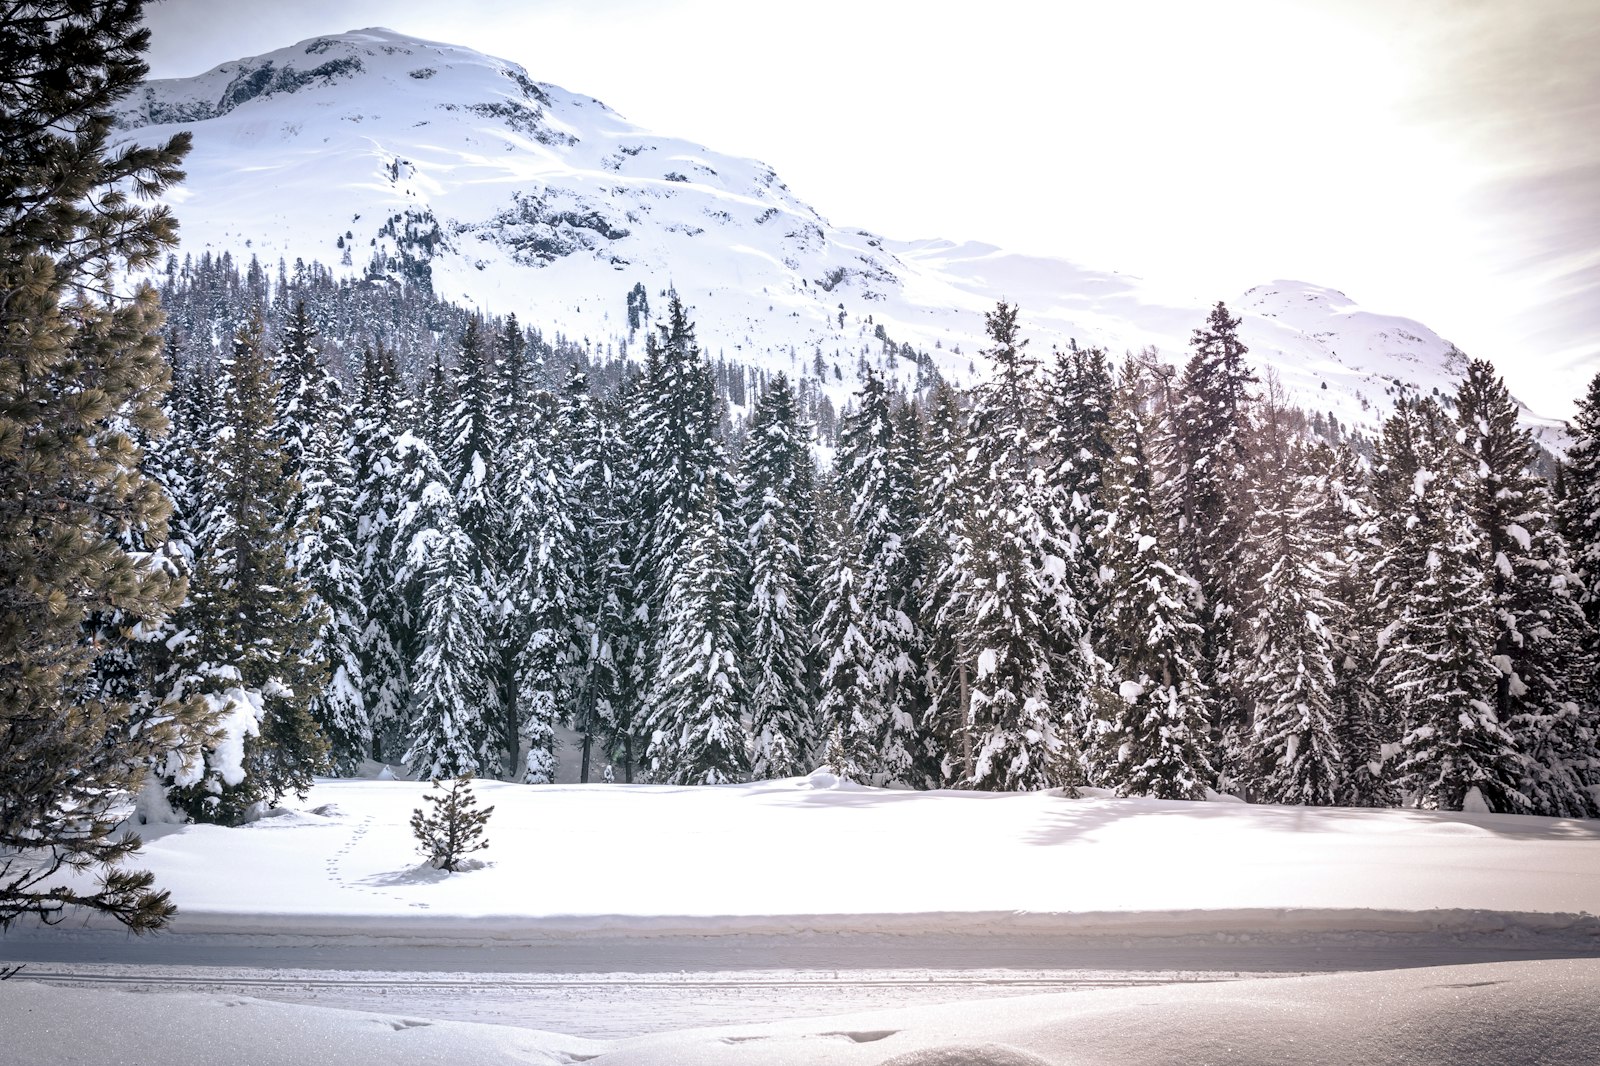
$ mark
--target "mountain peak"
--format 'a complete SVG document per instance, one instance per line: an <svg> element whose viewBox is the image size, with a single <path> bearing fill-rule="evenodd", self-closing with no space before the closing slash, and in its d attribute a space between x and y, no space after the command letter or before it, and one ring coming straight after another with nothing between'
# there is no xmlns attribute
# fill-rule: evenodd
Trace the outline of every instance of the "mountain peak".
<svg viewBox="0 0 1600 1066"><path fill-rule="evenodd" d="M318 261L350 276L401 276L427 283L441 298L538 323L548 331L603 344L628 338L628 293L639 283L653 295L673 284L695 314L702 343L735 361L798 373L825 365L824 386L842 403L853 388L856 366L869 357L909 383L930 365L958 382L982 371L972 354L985 348L984 315L1001 296L1019 305L1027 332L1045 344L1102 344L1115 353L1152 345L1181 362L1191 333L1220 295L1242 318L1253 357L1274 367L1303 405L1354 425L1375 425L1402 379L1423 391L1452 387L1461 356L1419 322L1366 312L1338 290L1302 282L1272 282L1237 297L1213 292L1176 300L1133 276L1083 268L1065 259L1018 255L981 242L894 241L864 229L836 228L791 192L767 165L638 127L598 101L531 78L521 66L465 48L375 27L309 39L263 55L234 60L193 78L150 81L123 105L119 124L152 141L186 128L194 137L185 184L172 193L185 252L230 252L238 259Z"/></svg>

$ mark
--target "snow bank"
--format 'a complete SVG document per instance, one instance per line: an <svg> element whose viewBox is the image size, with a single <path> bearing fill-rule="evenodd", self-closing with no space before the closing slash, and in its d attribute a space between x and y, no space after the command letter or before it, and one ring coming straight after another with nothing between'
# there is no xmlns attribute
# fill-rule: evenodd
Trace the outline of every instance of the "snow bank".
<svg viewBox="0 0 1600 1066"><path fill-rule="evenodd" d="M1151 1066L1173 1062L1337 1066L1444 1063L1460 1066L1594 1062L1600 1049L1600 959L1430 968L1357 974L1053 994L728 1028L694 1030L616 1042L593 1041L536 1031L289 1005L218 995L139 995L106 990L56 988L16 981L0 987L0 1065L63 1066L70 1063L133 1061L192 1066L241 1061L267 1066L336 1062L348 1065L456 1062L481 1064L593 1062L598 1066L773 1066L803 1063L831 1066Z"/></svg>

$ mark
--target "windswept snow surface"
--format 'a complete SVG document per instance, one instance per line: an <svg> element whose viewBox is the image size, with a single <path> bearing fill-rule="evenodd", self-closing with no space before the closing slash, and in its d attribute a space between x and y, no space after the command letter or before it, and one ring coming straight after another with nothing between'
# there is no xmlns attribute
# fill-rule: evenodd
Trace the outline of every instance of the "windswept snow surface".
<svg viewBox="0 0 1600 1066"><path fill-rule="evenodd" d="M1515 923L1592 939L1600 904L1600 823L1503 815L1182 802L1041 793L908 792L864 788L823 776L719 787L475 783L481 804L495 806L480 867L449 875L424 864L407 824L429 787L424 783L374 780L320 780L305 800L242 828L149 825L140 862L179 903L178 933L313 933L491 938L618 934L983 931L1150 935L1251 931L1266 935L1311 931L1481 931Z"/></svg>
<svg viewBox="0 0 1600 1066"><path fill-rule="evenodd" d="M231 996L143 996L99 989L61 989L15 981L0 989L0 1065L23 1066L142 1062L181 1066L247 1062L259 1066L472 1063L484 1066L589 1062L601 1066L793 1066L1155 1066L1159 1064L1374 1066L1447 1062L1456 1066L1593 1063L1600 1055L1600 963L1592 959L1538 963L1509 963L1198 985L1082 992L673 1033L615 1042L588 1040L538 1031L279 1004Z"/></svg>

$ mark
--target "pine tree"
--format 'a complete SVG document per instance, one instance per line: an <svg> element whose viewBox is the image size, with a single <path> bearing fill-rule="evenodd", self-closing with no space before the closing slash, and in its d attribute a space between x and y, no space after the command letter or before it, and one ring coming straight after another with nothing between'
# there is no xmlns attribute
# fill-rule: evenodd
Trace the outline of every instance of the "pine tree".
<svg viewBox="0 0 1600 1066"><path fill-rule="evenodd" d="M436 461L422 442L403 437L401 444L412 448L408 507L402 518L398 546L406 553L401 579L417 588L416 654L411 664L412 698L405 763L421 777L451 777L495 770L501 763L501 742L488 642L492 606L474 571L475 546L457 521L455 500Z"/></svg>
<svg viewBox="0 0 1600 1066"><path fill-rule="evenodd" d="M977 650L971 638L977 594L974 553L976 474L969 456L966 419L957 390L943 382L933 391L924 448L929 461L918 536L927 558L927 580L922 591L921 616L925 625L924 686L930 703L923 723L922 764L915 770L927 787L949 786L972 779L975 755L970 696Z"/></svg>
<svg viewBox="0 0 1600 1066"><path fill-rule="evenodd" d="M364 353L361 384L351 435L351 462L356 494L352 506L356 570L366 620L358 641L362 704L367 714L372 758L397 759L403 747L410 697L406 652L409 645L410 607L397 573L400 561L395 542L402 503L398 443L403 416L393 353L380 344Z"/></svg>
<svg viewBox="0 0 1600 1066"><path fill-rule="evenodd" d="M1584 776L1591 765L1600 766L1600 752L1592 738L1593 726L1578 704L1592 684L1595 663L1584 654L1591 635L1571 588L1575 585L1564 540L1555 525L1553 504L1544 483L1531 470L1538 451L1530 434L1518 425L1518 407L1488 362L1472 359L1457 394L1457 435L1468 456L1470 509L1481 539L1484 566L1489 574L1497 629L1493 659L1499 676L1494 703L1495 718L1510 729L1528 763L1521 791L1536 814L1587 816L1596 812L1595 799L1586 790Z"/></svg>
<svg viewBox="0 0 1600 1066"><path fill-rule="evenodd" d="M668 598L680 584L679 569L696 556L684 548L692 531L703 538L706 500L715 504L716 558L733 573L743 569L730 561L739 548L729 535L733 493L721 444L713 380L681 302L673 296L667 318L647 344L647 368L636 437L636 489L640 511L633 561L640 630L634 674L642 700L634 720L643 727L650 744L652 773L676 779L692 771L671 761L689 750L681 747L659 748L657 736L681 737L691 724L670 718L689 706L669 694L658 681L667 669L664 659L676 620L668 615ZM741 619L718 615L718 622L737 627ZM729 637L741 651L743 635Z"/></svg>
<svg viewBox="0 0 1600 1066"><path fill-rule="evenodd" d="M743 719L749 708L749 693L740 668L742 649L734 573L729 563L714 486L708 483L702 505L680 546L672 571L674 579L663 606L658 669L649 699L649 761L652 778L672 784L719 784L742 780L748 769Z"/></svg>
<svg viewBox="0 0 1600 1066"><path fill-rule="evenodd" d="M629 572L618 553L628 541L622 516L628 502L619 499L620 438L605 409L590 396L587 376L575 368L569 373L558 418L562 445L560 468L573 528L576 651L567 685L568 713L581 738L580 782L589 781L593 743L598 736L609 749L619 738L613 724L619 711L620 690L617 645L622 625L621 585Z"/></svg>
<svg viewBox="0 0 1600 1066"><path fill-rule="evenodd" d="M462 335L450 393L454 399L445 415L437 455L455 498L455 521L471 545L467 560L471 582L483 593L491 609L483 635L483 649L490 663L490 703L484 707L499 737L505 773L514 773L524 718L516 708L517 658L521 650L506 631L513 604L502 563L511 549L502 543L508 523L506 509L510 501L505 492L508 472L502 469L504 436L510 427L502 424L492 357L480 334L480 323L470 318Z"/></svg>
<svg viewBox="0 0 1600 1066"><path fill-rule="evenodd" d="M280 387L278 434L285 443L285 475L296 487L286 510L286 522L302 533L289 558L296 573L310 589L306 623L316 629L306 657L328 663L327 682L310 697L309 712L328 743L331 766L337 773L354 773L370 748L370 726L364 699L360 653L366 618L352 534L355 530L355 474L350 461L349 416L342 397L342 386L321 360L316 330L311 324L303 302L298 302L286 327L278 364Z"/></svg>
<svg viewBox="0 0 1600 1066"><path fill-rule="evenodd" d="M1247 480L1249 412L1253 397L1248 388L1257 381L1243 358L1249 353L1238 337L1239 319L1230 317L1224 304L1216 304L1205 327L1195 331L1190 344L1194 352L1185 369L1173 413L1175 479L1181 511L1179 564L1198 581L1200 623L1204 634L1200 670L1211 726L1210 760L1224 790L1232 783L1248 722L1244 701L1238 689L1239 617L1244 569L1241 554L1248 515Z"/></svg>
<svg viewBox="0 0 1600 1066"><path fill-rule="evenodd" d="M570 491L560 460L559 445L543 420L503 462L511 469L506 484L503 582L499 642L511 655L513 677L511 705L518 719L518 735L529 744L523 778L532 784L553 782L556 765L554 725L567 704L573 664L579 659L582 622L578 583L581 561Z"/></svg>
<svg viewBox="0 0 1600 1066"><path fill-rule="evenodd" d="M311 591L292 563L303 530L288 517L299 485L285 475L281 457L285 448L275 418L278 389L265 351L262 320L258 317L236 334L225 374L218 431L207 476L214 489L195 565L186 617L196 636L193 671L199 689L208 693L221 712L246 732L242 743L228 736L209 749L206 768L196 780L189 770L173 776L169 790L173 802L197 820L236 824L258 803L273 803L290 791L303 794L326 759L326 744L309 713L310 699L326 683L327 665L315 644L324 619L310 608Z"/></svg>
<svg viewBox="0 0 1600 1066"><path fill-rule="evenodd" d="M1201 638L1189 597L1191 582L1172 566L1174 515L1167 488L1154 478L1161 465L1151 453L1154 430L1141 369L1131 360L1124 370L1111 425L1112 461L1105 465L1103 525L1093 533L1096 551L1107 576L1100 622L1103 653L1108 661L1108 683L1098 702L1101 713L1085 736L1091 783L1114 788L1122 795L1145 795L1166 799L1202 799L1211 773L1204 751L1206 719L1197 667Z"/></svg>
<svg viewBox="0 0 1600 1066"><path fill-rule="evenodd" d="M977 457L979 494L974 519L975 601L971 609L975 662L971 698L976 744L971 785L990 790L1034 789L1074 784L1078 774L1075 737L1086 717L1092 665L1081 604L1067 580L1068 561L1077 554L1049 517L1066 509L1053 498L1038 454L1042 440L1037 362L1026 355L1015 308L1003 303L985 317L992 344L986 352L994 375L975 391L969 439Z"/></svg>
<svg viewBox="0 0 1600 1066"><path fill-rule="evenodd" d="M1564 495L1560 502L1561 530L1571 546L1572 565L1578 584L1578 597L1588 619L1591 631L1600 632L1600 373L1596 373L1570 424L1572 442L1564 471ZM1600 654L1599 645L1591 649Z"/></svg>
<svg viewBox="0 0 1600 1066"><path fill-rule="evenodd" d="M1460 811L1474 789L1493 811L1516 812L1527 808L1519 788L1525 761L1494 709L1500 674L1493 661L1496 633L1492 585L1485 564L1482 536L1471 512L1471 474L1449 419L1432 399L1400 405L1385 427L1386 463L1412 467L1409 490L1398 511L1386 516L1387 533L1380 570L1386 612L1392 619L1381 636L1377 683L1400 707L1402 731L1394 774L1401 788L1420 805Z"/></svg>
<svg viewBox="0 0 1600 1066"><path fill-rule="evenodd" d="M437 778L432 781L434 789L444 788L442 793L423 797L435 807L431 814L418 807L413 811L410 826L421 850L436 869L455 873L466 856L487 848L490 842L483 835L488 819L495 809L492 805L480 811L476 808L477 799L471 788L471 774L455 777L446 787Z"/></svg>
<svg viewBox="0 0 1600 1066"><path fill-rule="evenodd" d="M806 533L813 523L812 466L808 441L800 426L794 396L785 375L780 374L760 397L750 423L741 471L743 488L742 525L750 567L747 614L749 634L748 656L744 669L750 688L753 752L751 773L758 780L806 773L808 755L819 743L812 715L814 705L807 660L813 622Z"/></svg>
<svg viewBox="0 0 1600 1066"><path fill-rule="evenodd" d="M1338 610L1329 593L1331 580L1324 567L1330 544L1320 538L1321 529L1309 519L1315 504L1315 486L1296 445L1282 440L1263 454L1247 549L1261 575L1250 612L1250 658L1240 664L1242 680L1254 704L1253 729L1241 768L1245 785L1253 800L1323 806L1335 804L1344 790L1343 759L1335 739L1336 728L1332 698L1335 685L1333 634L1328 625Z"/></svg>
<svg viewBox="0 0 1600 1066"><path fill-rule="evenodd" d="M127 550L121 536L136 528L150 545L162 540L168 507L158 486L141 472L131 433L159 436L165 376L159 350L160 313L151 289L130 298L108 295L123 268L147 269L176 238L170 214L138 202L178 182L187 134L150 148L112 147L111 106L137 86L147 70L140 57L148 44L137 0L90 6L6 1L0 4L0 287L0 535L0 828L0 930L24 914L59 922L70 905L100 911L138 932L164 927L176 908L148 874L122 866L141 847L137 836L115 833L127 796L139 788L149 763L201 724L192 706L84 696L83 688L97 658L127 649L135 622L159 625L182 599L182 581L148 555ZM99 874L95 887L63 888L54 879L63 867ZM85 622L116 613L126 623L86 641Z"/></svg>
<svg viewBox="0 0 1600 1066"><path fill-rule="evenodd" d="M1346 446L1318 445L1308 455L1310 509L1303 519L1325 546L1322 558L1328 578L1332 615L1323 619L1332 640L1333 687L1330 693L1336 746L1343 757L1341 806L1393 807L1399 800L1383 774L1383 745L1399 739L1388 732L1389 719L1378 700L1371 681L1377 655L1378 609L1370 576L1378 548L1378 527L1358 456Z"/></svg>
<svg viewBox="0 0 1600 1066"><path fill-rule="evenodd" d="M906 548L916 526L907 523L908 511L914 510L915 486L907 483L890 399L881 377L868 370L857 395L858 409L843 419L835 470L844 511L823 578L817 640L823 667L817 717L823 731L839 730L850 761L861 776L876 782L904 781L913 766L919 725L915 718L921 678L916 675L917 633L907 609L910 564Z"/></svg>

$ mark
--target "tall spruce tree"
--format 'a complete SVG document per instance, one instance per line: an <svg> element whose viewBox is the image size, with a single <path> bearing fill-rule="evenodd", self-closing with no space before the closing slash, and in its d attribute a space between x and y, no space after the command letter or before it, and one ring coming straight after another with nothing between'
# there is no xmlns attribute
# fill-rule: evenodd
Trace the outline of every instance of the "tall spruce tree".
<svg viewBox="0 0 1600 1066"><path fill-rule="evenodd" d="M1248 730L1246 707L1238 682L1243 565L1242 552L1249 511L1247 470L1250 408L1255 377L1244 360L1248 351L1238 336L1238 322L1220 301L1211 311L1206 326L1195 331L1190 342L1194 352L1184 370L1173 412L1175 478L1181 510L1179 563L1199 584L1198 620L1204 633L1200 669L1210 722L1211 746L1209 757L1222 787L1230 787L1237 774L1238 757Z"/></svg>
<svg viewBox="0 0 1600 1066"><path fill-rule="evenodd" d="M1481 533L1472 513L1473 485L1465 451L1456 443L1454 423L1431 398L1399 405L1385 427L1383 465L1391 468L1383 482L1410 468L1409 488L1383 494L1400 508L1385 515L1384 556L1379 565L1381 602L1390 620L1380 638L1377 684L1399 708L1401 731L1394 774L1399 787L1418 805L1460 811L1475 791L1491 810L1516 813L1528 807L1520 790L1525 760L1494 709L1500 674L1493 660L1497 632L1493 593Z"/></svg>
<svg viewBox="0 0 1600 1066"><path fill-rule="evenodd" d="M352 427L351 462L356 491L353 504L355 567L366 619L358 641L362 703L367 715L372 758L397 761L402 752L410 699L406 654L411 605L398 578L399 557L394 544L402 501L398 444L404 417L394 354L380 343L364 352L361 385Z"/></svg>
<svg viewBox="0 0 1600 1066"><path fill-rule="evenodd" d="M306 657L328 663L327 682L311 696L309 711L328 743L331 768L340 773L353 774L370 751L370 730L361 677L361 644L367 618L354 545L356 476L350 460L350 413L343 400L343 386L322 361L316 331L302 302L297 302L286 327L278 360L279 393L278 435L284 442L285 475L295 485L286 513L286 522L302 532L291 552L291 564L312 593L306 604L307 622L316 632Z"/></svg>
<svg viewBox="0 0 1600 1066"><path fill-rule="evenodd" d="M262 320L258 317L237 332L224 371L220 418L207 475L214 492L204 519L185 618L195 633L193 669L199 685L234 724L231 734L209 749L204 771L193 781L189 772L174 775L169 792L175 804L197 820L237 824L256 803L275 802L287 792L305 793L326 759L326 744L308 710L313 696L326 684L328 665L317 642L324 618L311 607L312 593L293 561L304 529L290 517L299 483L287 476L282 459L284 445L276 415L278 389L265 348Z"/></svg>
<svg viewBox="0 0 1600 1066"><path fill-rule="evenodd" d="M1593 378L1570 426L1572 441L1564 471L1564 492L1560 504L1561 529L1571 546L1572 565L1578 584L1578 596L1593 632L1600 632L1600 372Z"/></svg>
<svg viewBox="0 0 1600 1066"><path fill-rule="evenodd" d="M493 771L502 767L502 738L488 643L493 607L475 572L475 546L458 521L456 497L446 473L426 443L407 434L396 443L402 454L406 501L398 520L395 548L400 555L398 576L415 606L416 618L410 664L411 693L405 762L421 778L451 777Z"/></svg>
<svg viewBox="0 0 1600 1066"><path fill-rule="evenodd" d="M1125 795L1144 795L1166 799L1202 799L1212 774L1205 755L1206 718L1197 665L1202 637L1189 596L1192 583L1171 564L1176 517L1169 489L1155 475L1164 466L1152 452L1158 437L1143 369L1131 359L1124 368L1111 423L1112 461L1105 465L1102 526L1094 532L1094 547L1106 575L1099 626L1102 653L1108 661L1108 683L1097 700L1098 712L1085 739L1090 782Z"/></svg>
<svg viewBox="0 0 1600 1066"><path fill-rule="evenodd" d="M1593 736L1594 716L1580 705L1593 683L1595 662L1587 656L1588 624L1573 593L1575 581L1547 487L1532 469L1538 451L1529 432L1518 425L1518 407L1489 362L1472 359L1456 396L1457 436L1466 452L1470 509L1480 535L1484 567L1489 574L1496 626L1494 661L1499 675L1494 702L1495 717L1513 733L1526 760L1522 793L1532 811L1542 814L1587 816L1596 813L1595 798L1586 790L1586 772L1600 760Z"/></svg>
<svg viewBox="0 0 1600 1066"><path fill-rule="evenodd" d="M688 707L658 683L669 636L678 621L667 616L668 595L681 584L678 570L697 556L683 548L692 531L703 539L706 501L715 505L716 558L726 562L739 548L728 535L734 496L721 443L713 379L680 299L673 295L666 319L647 343L647 369L635 456L638 502L642 512L634 558L636 593L641 599L637 618L642 627L638 675L642 700L637 721L650 739L652 775L676 779L689 771L671 761L690 750L682 747L658 748L656 736L681 736L688 725L671 719ZM739 625L737 615L718 616L718 624Z"/></svg>
<svg viewBox="0 0 1600 1066"><path fill-rule="evenodd" d="M972 639L977 592L975 561L975 502L978 496L974 461L969 456L966 417L959 392L943 381L935 389L930 403L924 448L928 463L923 495L922 520L916 533L927 559L927 579L922 590L920 614L924 625L924 685L929 701L923 724L918 777L928 787L945 787L972 780L975 757L971 696L977 649Z"/></svg>
<svg viewBox="0 0 1600 1066"><path fill-rule="evenodd" d="M1240 662L1240 674L1254 706L1253 728L1240 766L1243 784L1253 799L1267 802L1325 806L1336 804L1344 790L1344 761L1337 744L1333 703L1335 639L1330 624L1337 612L1325 563L1333 544L1310 516L1316 504L1315 478L1307 472L1301 449L1289 440L1279 440L1261 456L1248 549L1260 577L1249 613L1251 637L1248 659Z"/></svg>
<svg viewBox="0 0 1600 1066"><path fill-rule="evenodd" d="M907 611L908 543L915 529L905 523L916 486L906 481L890 396L881 378L868 370L857 394L857 410L843 418L835 465L841 504L840 527L824 574L818 625L819 654L823 663L818 719L824 735L837 731L851 772L876 782L904 781L913 767L919 724L915 718L921 679L915 673L918 634Z"/></svg>
<svg viewBox="0 0 1600 1066"><path fill-rule="evenodd" d="M671 571L674 579L662 606L657 672L651 684L648 758L652 779L675 784L719 784L742 780L749 769L743 720L749 709L749 693L741 670L743 634L737 597L736 576L730 564L714 482L707 481L703 502L686 530Z"/></svg>
<svg viewBox="0 0 1600 1066"><path fill-rule="evenodd" d="M192 707L89 695L82 690L98 658L128 649L136 623L161 624L183 596L183 583L146 553L129 551L123 536L135 528L150 545L162 540L168 507L157 484L141 473L133 432L157 436L164 426L159 404L167 382L158 347L161 319L152 290L121 298L114 280L123 268L146 269L176 238L168 211L140 202L179 181L187 134L153 147L112 146L112 105L140 84L148 41L138 1L91 4L0 2L0 323L0 827L0 930L24 914L58 922L70 905L99 911L140 932L165 926L175 908L149 875L122 865L141 846L137 837L114 832L127 796L141 785L147 764L199 723ZM63 867L95 872L98 883L67 888L55 879ZM124 621L87 639L86 621L115 613Z"/></svg>
<svg viewBox="0 0 1600 1066"><path fill-rule="evenodd" d="M622 515L627 502L619 499L620 436L605 407L590 394L587 375L573 367L565 384L558 420L561 444L560 468L573 525L576 650L569 671L567 712L581 740L579 781L589 781L594 744L597 737L609 749L617 738L614 728L620 697L617 645L622 624L619 586L628 572L619 555L620 546L627 543Z"/></svg>
<svg viewBox="0 0 1600 1066"><path fill-rule="evenodd" d="M975 390L969 440L976 455L979 494L974 519L974 597L971 641L976 652L971 697L976 743L971 786L991 790L1033 789L1075 784L1078 776L1076 736L1086 716L1093 665L1081 604L1067 579L1069 562L1077 552L1050 517L1064 510L1046 479L1043 459L1042 404L1037 362L1026 354L1015 307L1003 303L986 316L992 377Z"/></svg>
<svg viewBox="0 0 1600 1066"><path fill-rule="evenodd" d="M752 744L751 773L757 780L805 773L810 752L819 745L812 713L815 705L807 662L813 622L806 535L814 520L813 481L809 441L800 424L794 394L782 373L764 391L751 418L741 466L741 526L750 565L746 612L749 640L744 673L750 688Z"/></svg>

